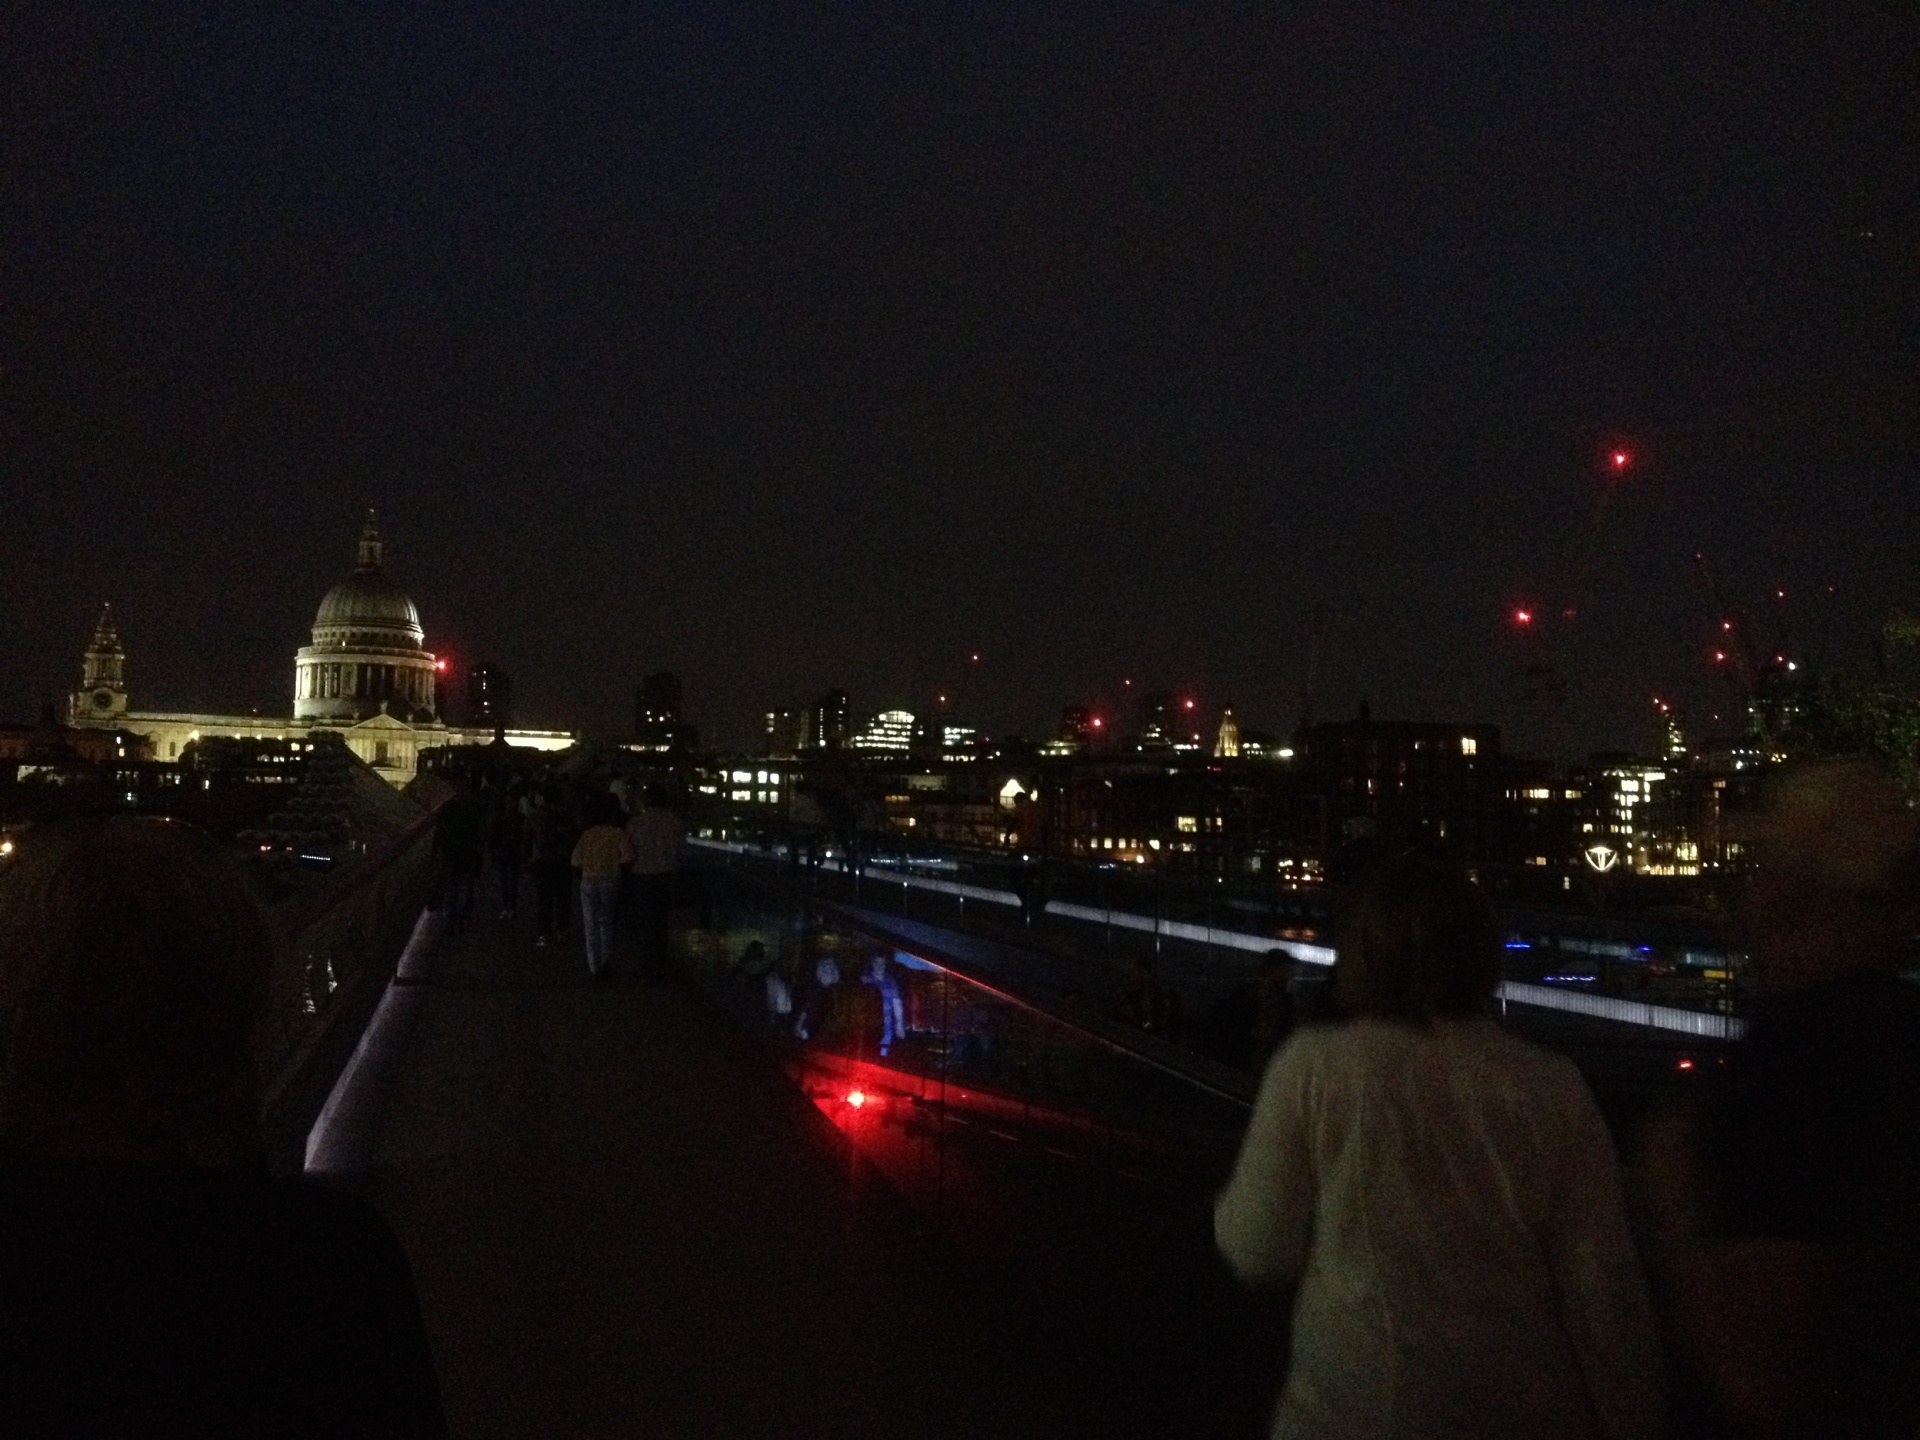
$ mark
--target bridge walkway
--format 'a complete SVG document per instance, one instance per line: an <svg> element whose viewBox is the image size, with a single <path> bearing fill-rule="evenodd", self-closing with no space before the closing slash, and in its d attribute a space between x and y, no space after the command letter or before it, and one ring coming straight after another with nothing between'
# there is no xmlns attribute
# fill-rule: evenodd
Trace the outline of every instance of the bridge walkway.
<svg viewBox="0 0 1920 1440"><path fill-rule="evenodd" d="M641 983L623 952L610 981L589 982L578 938L536 948L523 910L518 933L484 920L468 936L433 944L428 917L313 1139L309 1170L368 1195L394 1226L412 1262L453 1433L459 1436L1000 1436L1129 1433L1129 1425L1071 1386L1030 1384L1042 1367L915 1233L911 1220L868 1180L838 1131L703 999L677 982Z"/></svg>

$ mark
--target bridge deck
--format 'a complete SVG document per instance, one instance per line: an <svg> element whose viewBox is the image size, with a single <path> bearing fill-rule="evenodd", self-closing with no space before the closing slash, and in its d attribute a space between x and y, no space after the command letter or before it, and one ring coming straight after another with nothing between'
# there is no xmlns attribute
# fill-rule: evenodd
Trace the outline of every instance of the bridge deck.
<svg viewBox="0 0 1920 1440"><path fill-rule="evenodd" d="M311 1168L368 1195L390 1219L411 1259L456 1436L902 1436L1126 1433L1127 1424L1087 1412L1085 1395L1038 1404L1005 1334L859 1174L836 1130L690 991L626 978L590 984L577 938L544 949L482 921L477 934L434 946L417 942L327 1116Z"/></svg>

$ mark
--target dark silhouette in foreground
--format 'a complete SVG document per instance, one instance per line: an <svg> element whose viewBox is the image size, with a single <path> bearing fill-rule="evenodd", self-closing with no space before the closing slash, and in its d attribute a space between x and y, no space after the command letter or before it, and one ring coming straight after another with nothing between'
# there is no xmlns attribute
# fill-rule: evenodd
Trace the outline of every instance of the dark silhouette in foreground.
<svg viewBox="0 0 1920 1440"><path fill-rule="evenodd" d="M1651 1126L1636 1173L1644 1225L1682 1383L1684 1431L1708 1437L1887 1437L1920 1435L1920 987L1900 974L1920 912L1920 824L1887 777L1862 760L1814 763L1782 777L1744 829L1756 866L1739 918L1763 991L1746 1039L1729 1054L1727 1085L1706 1102L1672 1111Z"/></svg>
<svg viewBox="0 0 1920 1440"><path fill-rule="evenodd" d="M438 1436L446 1430L407 1262L386 1225L365 1202L266 1174L255 1137L260 1087L249 1042L269 988L271 935L240 879L208 839L175 822L124 817L65 821L30 832L0 871L0 1432L12 1436Z"/></svg>

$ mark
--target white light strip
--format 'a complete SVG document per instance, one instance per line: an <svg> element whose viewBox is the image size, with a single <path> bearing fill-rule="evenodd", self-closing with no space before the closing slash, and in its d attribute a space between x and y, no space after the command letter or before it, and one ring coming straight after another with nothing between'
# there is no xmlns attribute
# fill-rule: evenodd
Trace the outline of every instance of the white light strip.
<svg viewBox="0 0 1920 1440"><path fill-rule="evenodd" d="M1503 982L1498 993L1503 1001L1705 1038L1735 1040L1744 1034L1745 1022L1737 1018L1520 982ZM1335 961L1335 951L1327 946L1164 919L1056 900L1046 903L1046 914L1260 954L1278 950L1303 963L1327 966ZM877 883L895 883L1010 906L1021 903L1014 893L907 874L868 870L867 878ZM744 844L700 839L688 844L738 853L765 853ZM821 860L820 868L840 871L839 861Z"/></svg>
<svg viewBox="0 0 1920 1440"><path fill-rule="evenodd" d="M1095 907L1052 900L1046 907L1047 913L1090 922L1106 924L1190 941L1265 954L1278 949L1305 963L1331 966L1336 953L1329 947L1309 943L1162 919Z"/></svg>
<svg viewBox="0 0 1920 1440"><path fill-rule="evenodd" d="M1648 1003L1518 982L1503 982L1498 993L1503 1001L1716 1040L1738 1040L1745 1034L1745 1022L1737 1018Z"/></svg>

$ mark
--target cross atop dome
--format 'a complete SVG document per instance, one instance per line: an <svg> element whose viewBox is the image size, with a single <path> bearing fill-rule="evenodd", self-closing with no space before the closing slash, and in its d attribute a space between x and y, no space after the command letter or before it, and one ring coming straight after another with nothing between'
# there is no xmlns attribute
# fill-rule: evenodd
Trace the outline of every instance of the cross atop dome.
<svg viewBox="0 0 1920 1440"><path fill-rule="evenodd" d="M383 543L375 510L369 507L357 546L357 568L361 570L378 570L382 567L383 555Z"/></svg>

